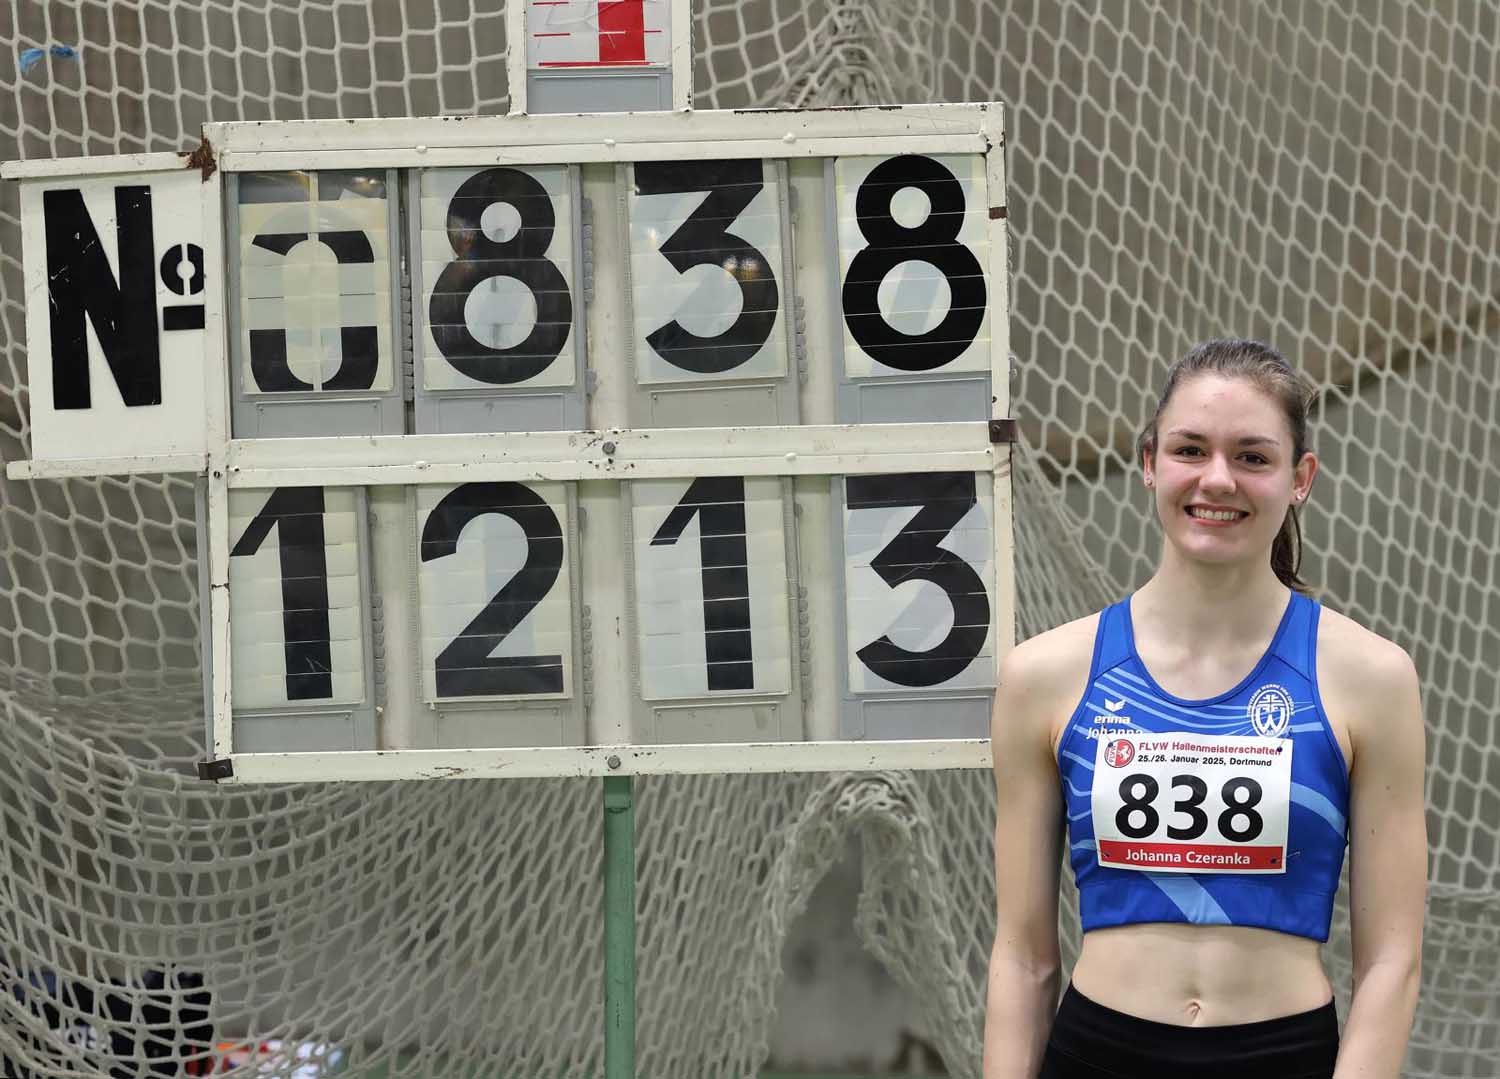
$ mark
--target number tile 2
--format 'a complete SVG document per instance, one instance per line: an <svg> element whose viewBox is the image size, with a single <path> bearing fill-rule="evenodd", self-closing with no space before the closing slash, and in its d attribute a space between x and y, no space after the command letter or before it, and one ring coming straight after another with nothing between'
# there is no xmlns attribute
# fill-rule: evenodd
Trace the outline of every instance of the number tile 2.
<svg viewBox="0 0 1500 1079"><path fill-rule="evenodd" d="M478 482L449 487L419 486L416 492L420 568L418 572L423 696L430 702L456 698L502 698L571 695L572 688L573 588L565 545L568 515L564 485L555 483Z"/></svg>

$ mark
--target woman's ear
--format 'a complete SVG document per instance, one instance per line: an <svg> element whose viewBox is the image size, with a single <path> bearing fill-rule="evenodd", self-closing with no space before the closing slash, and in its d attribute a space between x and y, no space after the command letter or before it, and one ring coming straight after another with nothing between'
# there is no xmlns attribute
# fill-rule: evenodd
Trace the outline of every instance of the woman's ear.
<svg viewBox="0 0 1500 1079"><path fill-rule="evenodd" d="M1154 463L1152 451L1149 449L1143 449L1141 454L1144 484L1148 488L1154 486Z"/></svg>
<svg viewBox="0 0 1500 1079"><path fill-rule="evenodd" d="M1294 468L1293 491L1293 505L1299 505L1306 501L1311 487L1319 468L1319 462L1315 455L1310 451L1305 453Z"/></svg>

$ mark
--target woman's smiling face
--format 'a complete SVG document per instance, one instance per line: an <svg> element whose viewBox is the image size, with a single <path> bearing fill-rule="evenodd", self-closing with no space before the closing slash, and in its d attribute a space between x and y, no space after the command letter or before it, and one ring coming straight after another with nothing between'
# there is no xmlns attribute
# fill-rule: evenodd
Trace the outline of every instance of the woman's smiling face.
<svg viewBox="0 0 1500 1079"><path fill-rule="evenodd" d="M1305 496L1317 467L1311 453L1296 463L1290 426L1277 401L1247 378L1227 378L1205 372L1178 385L1158 419L1154 451L1145 454L1145 474L1154 486L1157 510L1168 540L1185 556L1196 561L1224 563L1266 559L1291 504Z"/></svg>

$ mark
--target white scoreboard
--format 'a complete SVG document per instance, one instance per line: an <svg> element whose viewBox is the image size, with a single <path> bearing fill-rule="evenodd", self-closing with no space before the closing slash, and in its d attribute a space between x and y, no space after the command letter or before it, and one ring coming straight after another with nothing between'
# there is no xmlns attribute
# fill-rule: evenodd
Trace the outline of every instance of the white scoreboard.
<svg viewBox="0 0 1500 1079"><path fill-rule="evenodd" d="M10 465L13 477L192 472L200 476L206 706L216 778L243 780L983 766L996 665L1014 637L1003 139L998 106L954 105L831 111L580 115L211 125L190 164L171 154L10 165L5 175L21 181L34 460ZM633 8L617 41L558 5L555 27L530 45L535 64L588 65L601 54L650 65L663 49Z"/></svg>

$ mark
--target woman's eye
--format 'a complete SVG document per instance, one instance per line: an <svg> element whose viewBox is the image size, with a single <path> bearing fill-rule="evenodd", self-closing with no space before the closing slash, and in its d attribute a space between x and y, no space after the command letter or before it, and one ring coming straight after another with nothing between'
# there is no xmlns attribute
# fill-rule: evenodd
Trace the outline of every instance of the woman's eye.
<svg viewBox="0 0 1500 1079"><path fill-rule="evenodd" d="M1251 453L1253 454L1246 454L1245 458L1251 465L1259 465L1268 463L1266 458L1261 455Z"/></svg>
<svg viewBox="0 0 1500 1079"><path fill-rule="evenodd" d="M1183 456L1196 455L1202 452L1197 446L1184 446L1178 448L1175 452L1179 455Z"/></svg>

